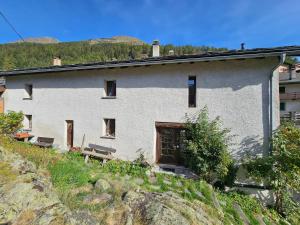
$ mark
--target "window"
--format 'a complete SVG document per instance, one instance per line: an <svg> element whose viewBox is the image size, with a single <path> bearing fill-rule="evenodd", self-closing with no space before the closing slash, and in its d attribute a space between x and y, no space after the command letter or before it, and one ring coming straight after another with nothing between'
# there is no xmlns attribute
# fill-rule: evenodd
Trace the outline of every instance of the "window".
<svg viewBox="0 0 300 225"><path fill-rule="evenodd" d="M196 76L189 76L188 83L188 106L191 107L196 107Z"/></svg>
<svg viewBox="0 0 300 225"><path fill-rule="evenodd" d="M115 137L115 119L104 119L105 127L105 136L108 137Z"/></svg>
<svg viewBox="0 0 300 225"><path fill-rule="evenodd" d="M24 129L27 130L32 130L32 115L25 115L24 118L24 123L23 121Z"/></svg>
<svg viewBox="0 0 300 225"><path fill-rule="evenodd" d="M279 92L280 94L285 93L285 87L284 86L280 86L279 88Z"/></svg>
<svg viewBox="0 0 300 225"><path fill-rule="evenodd" d="M105 93L106 97L116 97L116 81L114 80L110 81L106 81L105 84Z"/></svg>
<svg viewBox="0 0 300 225"><path fill-rule="evenodd" d="M282 102L280 104L280 111L285 111L286 109L286 103Z"/></svg>
<svg viewBox="0 0 300 225"><path fill-rule="evenodd" d="M24 99L32 99L32 91L33 87L32 84L25 84L25 94Z"/></svg>

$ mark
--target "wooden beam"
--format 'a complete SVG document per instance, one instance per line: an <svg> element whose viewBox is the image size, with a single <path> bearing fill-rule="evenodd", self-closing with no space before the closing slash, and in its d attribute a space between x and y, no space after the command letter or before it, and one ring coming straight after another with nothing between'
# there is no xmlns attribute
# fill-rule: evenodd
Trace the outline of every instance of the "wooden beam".
<svg viewBox="0 0 300 225"><path fill-rule="evenodd" d="M180 129L185 128L185 123L171 122L155 122L155 126L158 128L178 128L176 129L182 128Z"/></svg>

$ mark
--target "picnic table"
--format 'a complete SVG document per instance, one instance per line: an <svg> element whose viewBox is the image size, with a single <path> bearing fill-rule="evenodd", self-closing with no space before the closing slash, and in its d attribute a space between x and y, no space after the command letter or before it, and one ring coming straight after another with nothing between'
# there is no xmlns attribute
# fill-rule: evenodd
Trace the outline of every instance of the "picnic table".
<svg viewBox="0 0 300 225"><path fill-rule="evenodd" d="M20 132L22 133L17 133L13 136L14 138L15 139L19 141L27 142L33 137L35 136L33 135L32 135L26 132Z"/></svg>
<svg viewBox="0 0 300 225"><path fill-rule="evenodd" d="M90 156L97 158L98 158L102 159L104 163L108 160L114 159L113 158L112 152L113 153L117 152L116 151L116 149L103 146L93 144L89 144L88 147L83 149L82 154L85 155L85 163L87 163L89 159Z"/></svg>

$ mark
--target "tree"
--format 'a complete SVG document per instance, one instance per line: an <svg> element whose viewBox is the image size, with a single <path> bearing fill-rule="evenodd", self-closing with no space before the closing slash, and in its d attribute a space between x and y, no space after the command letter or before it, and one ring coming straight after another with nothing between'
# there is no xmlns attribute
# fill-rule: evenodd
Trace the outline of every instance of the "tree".
<svg viewBox="0 0 300 225"><path fill-rule="evenodd" d="M3 71L4 70L11 70L15 69L14 58L10 55L6 55L8 56L4 57L2 64Z"/></svg>
<svg viewBox="0 0 300 225"><path fill-rule="evenodd" d="M201 177L210 183L216 178L224 180L229 171L229 166L232 165L233 161L228 151L232 136L229 134L231 130L222 128L222 124L220 118L218 117L212 120L209 119L207 107L204 107L196 116L192 117L187 117L186 126L186 138L185 142L186 146L186 149L184 153L184 157L186 166L191 169L195 172Z"/></svg>
<svg viewBox="0 0 300 225"><path fill-rule="evenodd" d="M11 111L6 114L2 113L0 113L0 134L9 135L15 133L18 129L22 128L23 114L22 112L17 112Z"/></svg>
<svg viewBox="0 0 300 225"><path fill-rule="evenodd" d="M293 123L284 123L272 134L272 144L273 146L272 153L268 156L260 158L255 157L247 160L246 167L249 173L250 177L254 178L259 181L264 182L271 187L275 195L275 209L283 215L286 215L297 211L297 207L296 202L293 201L292 196L293 192L300 192L300 129L296 127Z"/></svg>

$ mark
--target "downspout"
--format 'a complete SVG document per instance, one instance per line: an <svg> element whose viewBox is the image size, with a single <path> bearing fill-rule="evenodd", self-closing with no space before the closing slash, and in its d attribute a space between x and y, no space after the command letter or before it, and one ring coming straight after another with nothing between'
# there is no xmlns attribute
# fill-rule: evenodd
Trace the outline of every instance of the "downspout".
<svg viewBox="0 0 300 225"><path fill-rule="evenodd" d="M270 112L269 119L269 137L270 143L269 147L270 149L269 154L271 155L272 153L273 145L271 140L273 132L273 78L275 70L277 70L279 66L283 65L285 61L286 57L286 53L282 53L280 56L280 60L279 64L274 67L271 71L270 78L269 77L270 87L269 98L270 102L269 107L269 114Z"/></svg>

